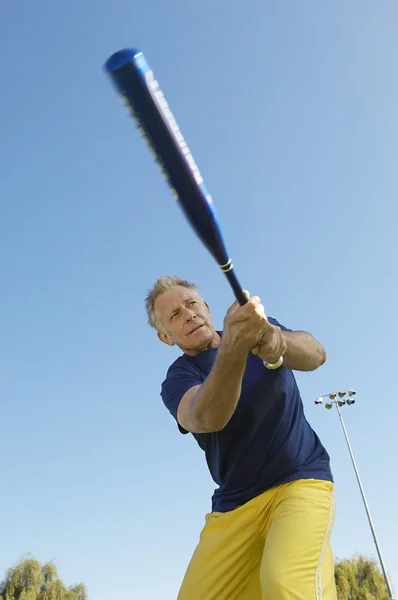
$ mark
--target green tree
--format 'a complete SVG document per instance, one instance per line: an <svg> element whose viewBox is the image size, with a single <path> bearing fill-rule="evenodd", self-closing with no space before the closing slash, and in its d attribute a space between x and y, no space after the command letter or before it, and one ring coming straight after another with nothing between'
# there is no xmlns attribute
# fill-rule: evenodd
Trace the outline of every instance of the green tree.
<svg viewBox="0 0 398 600"><path fill-rule="evenodd" d="M88 600L86 587L82 584L66 587L59 576L55 565L51 562L41 565L39 561L32 557L23 557L17 565L8 569L4 581L0 583L0 600Z"/></svg>
<svg viewBox="0 0 398 600"><path fill-rule="evenodd" d="M350 559L337 560L335 567L335 577L337 590L338 600L389 600L389 597L383 576L375 559L372 559L358 554Z"/></svg>

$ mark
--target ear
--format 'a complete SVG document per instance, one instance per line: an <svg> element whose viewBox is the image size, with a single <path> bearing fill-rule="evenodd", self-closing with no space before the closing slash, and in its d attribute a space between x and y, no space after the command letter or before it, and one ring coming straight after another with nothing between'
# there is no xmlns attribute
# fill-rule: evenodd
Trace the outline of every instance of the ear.
<svg viewBox="0 0 398 600"><path fill-rule="evenodd" d="M170 346L174 346L176 344L175 343L170 336L166 333L162 331L158 331L157 334L158 339L162 342Z"/></svg>

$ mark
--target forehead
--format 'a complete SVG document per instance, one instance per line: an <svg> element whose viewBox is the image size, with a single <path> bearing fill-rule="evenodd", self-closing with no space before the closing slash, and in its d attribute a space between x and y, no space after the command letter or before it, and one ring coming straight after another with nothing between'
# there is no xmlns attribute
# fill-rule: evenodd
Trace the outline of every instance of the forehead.
<svg viewBox="0 0 398 600"><path fill-rule="evenodd" d="M199 294L194 289L188 288L181 286L175 286L175 287L165 292L158 297L155 302L155 310L161 314L171 310L176 306L192 298L200 299Z"/></svg>

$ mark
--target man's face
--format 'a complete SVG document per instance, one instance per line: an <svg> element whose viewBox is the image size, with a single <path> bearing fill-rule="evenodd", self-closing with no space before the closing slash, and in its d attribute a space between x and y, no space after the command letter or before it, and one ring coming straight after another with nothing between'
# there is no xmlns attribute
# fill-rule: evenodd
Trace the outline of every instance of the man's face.
<svg viewBox="0 0 398 600"><path fill-rule="evenodd" d="M159 296L155 302L155 311L160 321L161 329L157 334L161 341L169 345L176 345L188 354L194 355L208 347L212 341L215 333L209 307L195 290L181 286L177 286Z"/></svg>

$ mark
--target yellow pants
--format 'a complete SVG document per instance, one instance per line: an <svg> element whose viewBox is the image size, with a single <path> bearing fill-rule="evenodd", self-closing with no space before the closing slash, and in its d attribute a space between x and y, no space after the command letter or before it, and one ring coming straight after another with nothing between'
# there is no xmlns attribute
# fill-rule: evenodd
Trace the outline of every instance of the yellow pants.
<svg viewBox="0 0 398 600"><path fill-rule="evenodd" d="M269 490L240 507L225 513L211 513L205 516L206 523L200 535L200 540L189 565L177 600L337 600L334 578L334 561L330 543L330 537L334 522L335 508L333 483L312 479L294 481Z"/></svg>

